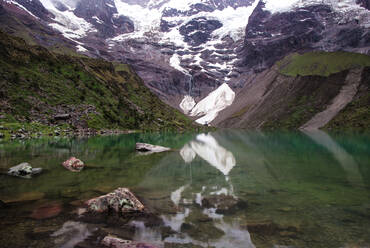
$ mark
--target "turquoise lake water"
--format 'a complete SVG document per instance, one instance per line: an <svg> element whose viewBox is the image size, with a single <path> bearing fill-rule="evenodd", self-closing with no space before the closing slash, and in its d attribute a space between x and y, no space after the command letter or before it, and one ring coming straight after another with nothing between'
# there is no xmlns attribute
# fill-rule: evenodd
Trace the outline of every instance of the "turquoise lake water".
<svg viewBox="0 0 370 248"><path fill-rule="evenodd" d="M0 247L100 247L99 242L105 235L110 234L126 239L144 242L160 247L272 247L276 248L299 247L370 247L370 134L311 132L265 132L234 130L221 130L216 132L175 134L169 133L143 133L104 137L43 139L0 143L0 199L7 205L0 208ZM129 187L154 215L147 218L140 217L120 220L109 217L92 220L79 217L78 212L84 201L110 192L119 187ZM43 173L31 179L16 178L5 175L7 169L22 162L28 162L44 169ZM173 151L158 154L142 155L134 151L136 141L171 147ZM72 155L84 161L88 165L81 173L73 173L65 169L60 164Z"/></svg>

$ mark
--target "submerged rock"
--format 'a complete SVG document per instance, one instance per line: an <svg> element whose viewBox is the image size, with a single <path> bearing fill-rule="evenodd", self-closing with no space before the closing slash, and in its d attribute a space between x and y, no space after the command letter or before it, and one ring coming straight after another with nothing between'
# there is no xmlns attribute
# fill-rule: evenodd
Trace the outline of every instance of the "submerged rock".
<svg viewBox="0 0 370 248"><path fill-rule="evenodd" d="M207 208L215 208L217 214L231 214L238 210L247 208L248 203L240 199L238 199L232 196L228 195L220 194L222 195L214 195L207 197L202 200L202 206L206 207Z"/></svg>
<svg viewBox="0 0 370 248"><path fill-rule="evenodd" d="M112 248L156 248L156 246L149 244L138 242L128 240L124 240L114 236L108 235L101 242L104 246Z"/></svg>
<svg viewBox="0 0 370 248"><path fill-rule="evenodd" d="M42 168L34 168L28 163L25 162L13 167L8 170L8 175L20 177L25 178L30 178L34 175L38 174L42 172Z"/></svg>
<svg viewBox="0 0 370 248"><path fill-rule="evenodd" d="M85 166L85 165L81 160L74 157L71 157L71 158L64 162L63 163L62 165L67 169L73 172L80 172Z"/></svg>
<svg viewBox="0 0 370 248"><path fill-rule="evenodd" d="M170 148L159 146L143 143L136 143L136 150L140 152L151 153L158 153L162 152L169 151L172 149Z"/></svg>
<svg viewBox="0 0 370 248"><path fill-rule="evenodd" d="M144 206L135 196L129 189L125 188L118 188L113 192L87 201L88 211L98 213L108 212L112 210L117 213L122 214L132 213L139 212L144 212Z"/></svg>
<svg viewBox="0 0 370 248"><path fill-rule="evenodd" d="M2 198L2 201L6 203L6 204L23 202L30 201L34 201L39 200L44 198L45 194L46 193L40 192L35 191L33 192L26 192L19 195L8 197Z"/></svg>
<svg viewBox="0 0 370 248"><path fill-rule="evenodd" d="M51 218L58 216L61 212L62 211L62 207L60 203L54 202L55 203L51 203L45 204L35 209L32 213L30 217L34 219L41 220Z"/></svg>

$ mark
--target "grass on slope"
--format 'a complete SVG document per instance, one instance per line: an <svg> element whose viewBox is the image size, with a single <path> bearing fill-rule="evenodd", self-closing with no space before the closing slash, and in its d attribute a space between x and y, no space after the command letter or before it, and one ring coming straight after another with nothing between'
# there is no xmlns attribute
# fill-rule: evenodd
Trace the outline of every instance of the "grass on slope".
<svg viewBox="0 0 370 248"><path fill-rule="evenodd" d="M0 31L0 115L7 117L0 120L1 125L8 124L6 120L11 120L15 123L37 123L46 125L54 124L54 115L62 113L72 114L73 118L68 124L73 128L116 129L145 129L149 130L170 129L187 129L192 127L192 121L176 110L165 104L156 96L145 87L142 81L129 65L115 64L103 60L63 55L53 53L42 47L28 45L24 40L10 36Z"/></svg>
<svg viewBox="0 0 370 248"><path fill-rule="evenodd" d="M287 76L309 76L314 75L327 77L335 73L349 69L358 66L370 66L370 56L355 53L345 52L311 52L303 54L294 54L283 59L283 60L277 63L280 68L280 73L281 73Z"/></svg>

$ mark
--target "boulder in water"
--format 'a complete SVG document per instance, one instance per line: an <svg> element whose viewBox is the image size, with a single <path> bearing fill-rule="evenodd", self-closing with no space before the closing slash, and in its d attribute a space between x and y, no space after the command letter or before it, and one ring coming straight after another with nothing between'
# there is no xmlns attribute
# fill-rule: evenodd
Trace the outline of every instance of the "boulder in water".
<svg viewBox="0 0 370 248"><path fill-rule="evenodd" d="M71 157L71 158L64 162L63 163L62 165L67 169L73 172L80 172L85 166L85 165L81 160L74 157Z"/></svg>
<svg viewBox="0 0 370 248"><path fill-rule="evenodd" d="M129 189L125 188L119 188L114 191L106 195L101 196L87 201L88 211L90 212L101 213L108 212L112 210L117 213L122 214L135 213L139 213L144 211L144 206L135 196Z"/></svg>
<svg viewBox="0 0 370 248"><path fill-rule="evenodd" d="M25 178L30 178L34 175L38 174L42 172L42 169L40 168L34 168L28 163L25 162L13 167L8 170L8 175L20 177Z"/></svg>
<svg viewBox="0 0 370 248"><path fill-rule="evenodd" d="M136 150L140 152L149 153L159 153L167 151L170 151L171 149L166 147L153 145L144 143L136 143Z"/></svg>
<svg viewBox="0 0 370 248"><path fill-rule="evenodd" d="M128 240L124 240L114 236L108 235L101 242L104 246L112 248L155 248L157 247L149 244L138 242Z"/></svg>

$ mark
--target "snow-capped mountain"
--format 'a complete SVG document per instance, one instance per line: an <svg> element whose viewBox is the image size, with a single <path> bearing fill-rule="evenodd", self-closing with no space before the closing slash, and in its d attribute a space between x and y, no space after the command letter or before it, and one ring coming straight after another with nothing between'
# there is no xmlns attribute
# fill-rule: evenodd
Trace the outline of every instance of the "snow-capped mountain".
<svg viewBox="0 0 370 248"><path fill-rule="evenodd" d="M237 0L60 0L1 0L4 9L18 9L54 31L59 32L73 44L76 50L90 56L96 56L131 64L149 88L169 104L197 118L200 123L210 123L218 112L234 102L235 93L245 82L242 75L261 71L272 66L276 61L293 52L316 50L334 51L341 50L369 53L370 36L369 31L370 25L369 2L364 0Z"/></svg>

